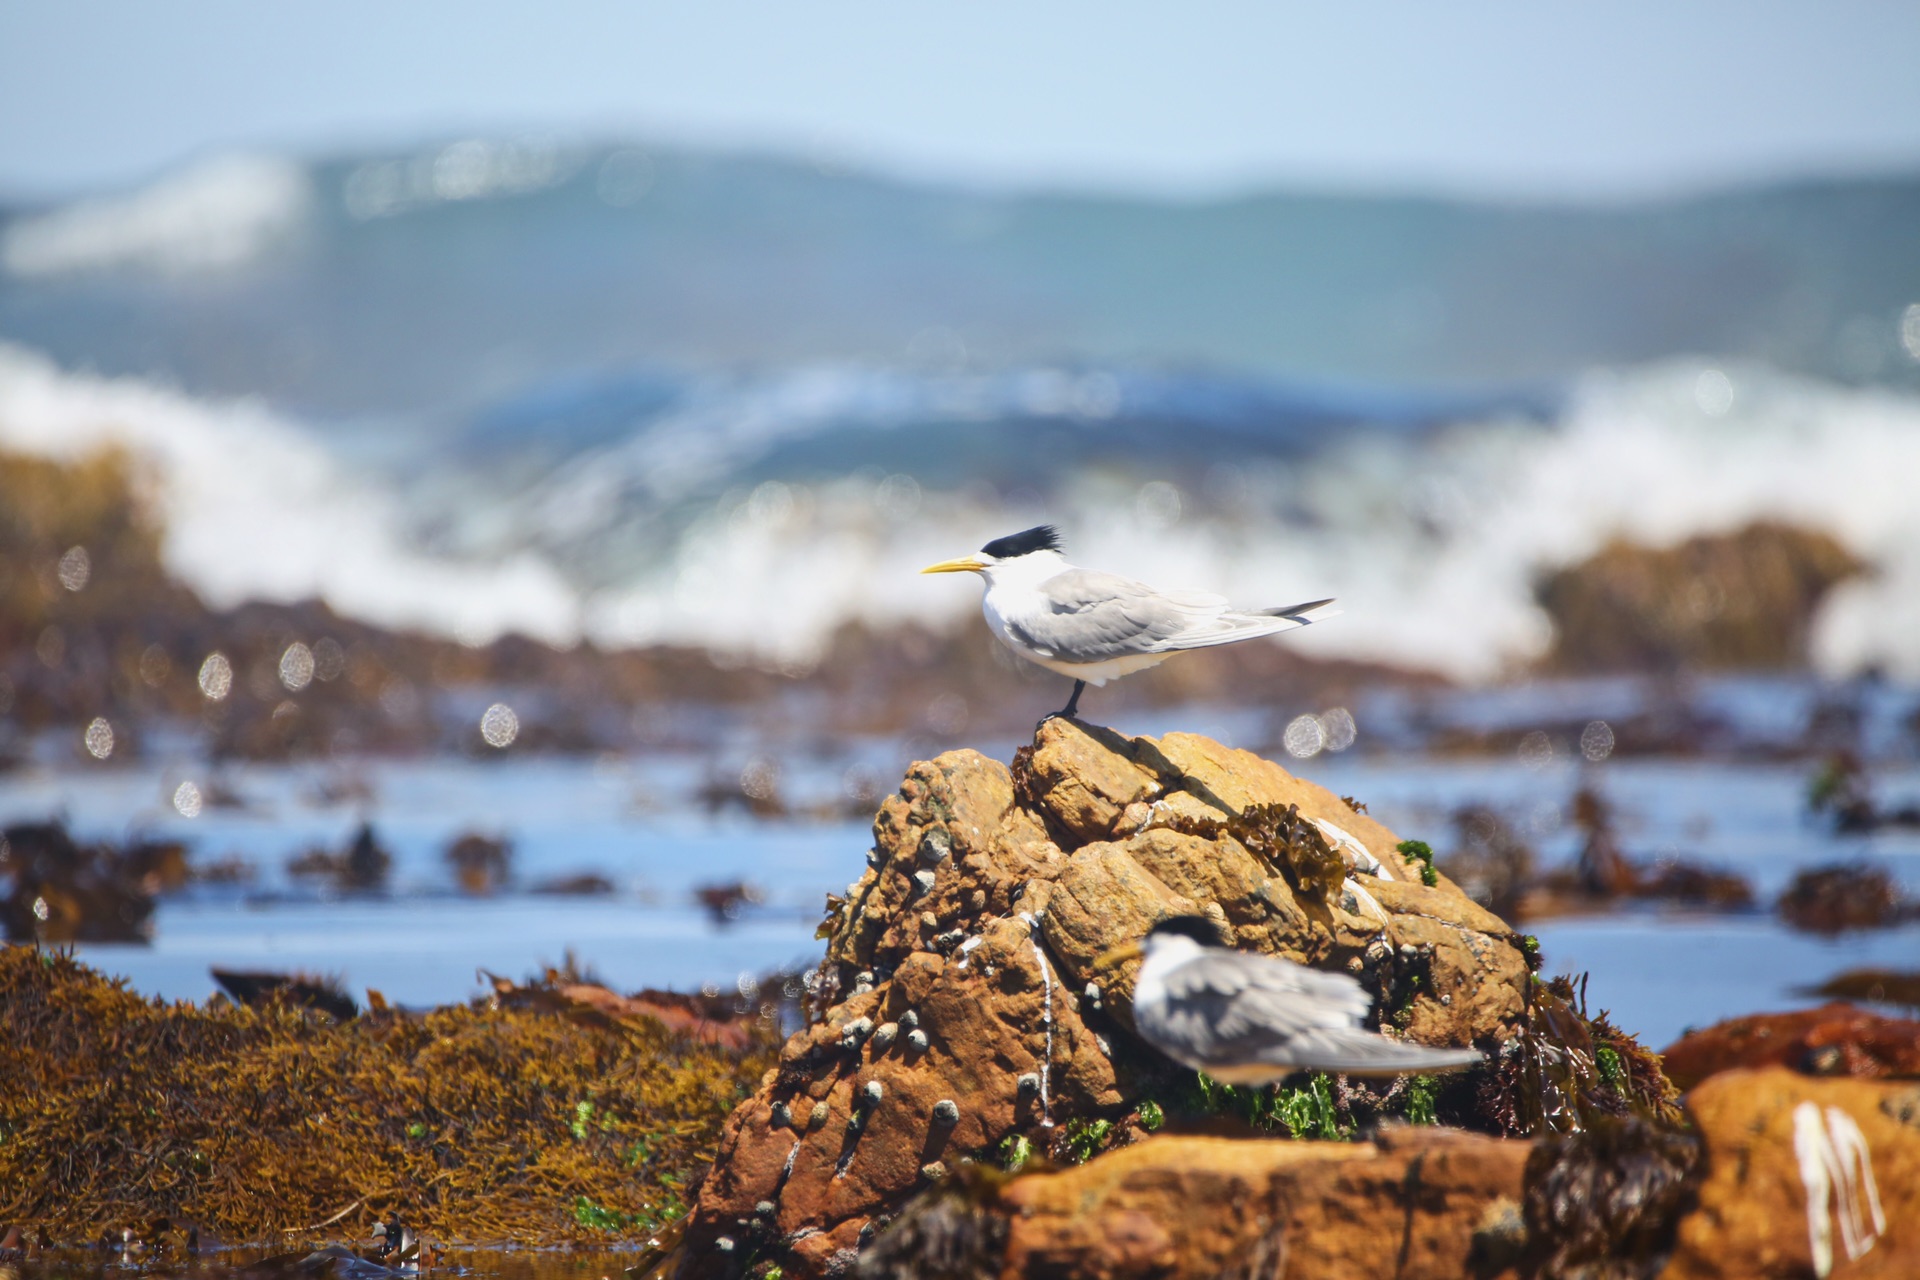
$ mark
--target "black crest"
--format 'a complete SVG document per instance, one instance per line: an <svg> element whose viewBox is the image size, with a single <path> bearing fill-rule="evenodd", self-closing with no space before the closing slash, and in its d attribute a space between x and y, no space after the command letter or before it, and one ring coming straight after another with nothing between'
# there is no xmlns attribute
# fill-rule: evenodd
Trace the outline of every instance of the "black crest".
<svg viewBox="0 0 1920 1280"><path fill-rule="evenodd" d="M1060 551L1062 544L1057 530L1051 525L1043 525L991 541L982 548L983 553L997 560L1004 560L1039 551Z"/></svg>
<svg viewBox="0 0 1920 1280"><path fill-rule="evenodd" d="M1221 947L1229 944L1222 927L1209 917L1198 915L1182 915L1163 919L1155 923L1149 931L1147 937L1174 935L1186 937L1207 946Z"/></svg>

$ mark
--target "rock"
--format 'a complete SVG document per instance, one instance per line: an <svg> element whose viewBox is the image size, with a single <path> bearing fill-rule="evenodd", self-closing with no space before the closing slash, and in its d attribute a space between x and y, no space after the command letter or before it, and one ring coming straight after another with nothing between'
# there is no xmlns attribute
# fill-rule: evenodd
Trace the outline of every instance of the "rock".
<svg viewBox="0 0 1920 1280"><path fill-rule="evenodd" d="M1738 1017L1689 1034L1664 1050L1663 1063L1667 1076L1686 1090L1718 1073L1732 1069L1780 1066L1811 1075L1860 1077L1920 1076L1920 1020L1888 1018L1838 1001L1809 1010Z"/></svg>
<svg viewBox="0 0 1920 1280"><path fill-rule="evenodd" d="M1285 1142L1197 1136L1158 1137L1071 1169L1028 1174L996 1187L984 1182L931 1194L877 1241L862 1263L861 1275L1113 1276L1194 1277L1282 1274L1336 1280L1391 1276L1448 1280L1474 1273L1479 1261L1517 1233L1528 1144L1433 1129L1402 1129L1378 1143Z"/></svg>
<svg viewBox="0 0 1920 1280"><path fill-rule="evenodd" d="M1697 1190L1698 1207L1678 1224L1678 1244L1662 1280L1732 1280L1736 1277L1909 1276L1920 1274L1920 1128L1899 1116L1919 1087L1910 1082L1813 1078L1776 1068L1722 1072L1692 1091L1687 1103L1707 1150L1706 1177Z"/></svg>
<svg viewBox="0 0 1920 1280"><path fill-rule="evenodd" d="M1584 561L1545 576L1536 588L1536 598L1554 623L1554 646L1544 665L1561 672L1666 671L1681 669L1803 669L1813 620L1822 599L1834 587L1868 567L1828 533L1762 520L1730 533L1700 535L1672 547L1651 548L1616 539Z"/></svg>
<svg viewBox="0 0 1920 1280"><path fill-rule="evenodd" d="M825 991L845 997L786 1044L778 1066L730 1120L688 1226L682 1276L719 1275L711 1242L722 1232L739 1236L759 1201L778 1207L749 1243L792 1277L824 1275L928 1183L927 1167L1001 1163L1003 1144L1057 1154L1072 1124L1105 1126L1095 1145L1129 1139L1121 1120L1178 1070L1130 1035L1133 963L1098 976L1098 1001L1084 999L1097 957L1170 915L1205 911L1230 929L1240 946L1343 970L1353 961L1399 1033L1430 1044L1494 1046L1524 1017L1525 958L1511 930L1444 878L1428 887L1387 828L1269 762L1192 735L1132 739L1058 718L1044 724L1010 769L971 750L911 765L898 793L881 803L866 871L826 922ZM770 1121L777 1107L818 1116L803 1135ZM860 1101L877 1088L884 1106Z"/></svg>
<svg viewBox="0 0 1920 1280"><path fill-rule="evenodd" d="M829 962L854 969L896 966L907 956L925 948L934 934L993 915L1011 914L1014 887L1036 876L1050 877L1064 859L1038 818L1015 806L1011 776L1006 767L971 751L957 751L911 766L897 794L884 801L874 823L874 864L861 877L835 923L828 947ZM924 893L913 877L920 870L919 850L929 842L948 851L944 871ZM973 907L972 890L986 893L981 907Z"/></svg>

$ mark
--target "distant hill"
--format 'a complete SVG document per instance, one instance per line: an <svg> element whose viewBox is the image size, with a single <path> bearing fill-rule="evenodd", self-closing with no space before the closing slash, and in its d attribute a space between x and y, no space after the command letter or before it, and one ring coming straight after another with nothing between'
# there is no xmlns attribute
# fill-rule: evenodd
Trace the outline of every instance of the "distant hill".
<svg viewBox="0 0 1920 1280"><path fill-rule="evenodd" d="M985 194L816 169L784 160L630 148L550 149L472 141L413 154L262 163L253 177L194 178L85 209L0 211L0 338L45 351L68 366L163 375L198 393L256 393L319 417L473 408L560 375L620 369L754 369L824 361L948 368L1060 362L1205 369L1299 382L1454 387L1553 382L1580 369L1684 354L1753 360L1848 381L1920 385L1920 370L1899 345L1900 314L1920 297L1920 177L1810 183L1615 208L1490 205L1428 199L1269 193L1195 203L1051 194Z"/></svg>

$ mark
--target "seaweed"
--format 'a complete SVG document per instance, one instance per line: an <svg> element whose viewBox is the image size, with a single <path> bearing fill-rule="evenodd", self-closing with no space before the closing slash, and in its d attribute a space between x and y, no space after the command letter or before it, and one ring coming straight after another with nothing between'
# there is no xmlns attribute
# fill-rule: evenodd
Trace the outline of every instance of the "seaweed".
<svg viewBox="0 0 1920 1280"><path fill-rule="evenodd" d="M1891 927L1920 914L1920 901L1908 900L1888 869L1862 860L1807 868L1799 871L1777 901L1776 910L1784 922L1795 929L1829 936L1851 930Z"/></svg>
<svg viewBox="0 0 1920 1280"><path fill-rule="evenodd" d="M1697 1134L1632 1116L1603 1118L1577 1133L1540 1143L1529 1156L1525 1172L1524 1214L1527 1240L1524 1274L1560 1277L1570 1280L1649 1280L1661 1270L1674 1248L1679 1220L1693 1207L1705 1166L1704 1146Z"/></svg>
<svg viewBox="0 0 1920 1280"><path fill-rule="evenodd" d="M1173 1111L1186 1121L1228 1119L1260 1132L1283 1132L1292 1138L1349 1141L1357 1131L1351 1117L1336 1099L1336 1092L1344 1092L1343 1079L1320 1072L1306 1073L1286 1081L1260 1086L1236 1086L1220 1083L1202 1072L1193 1073L1172 1099Z"/></svg>
<svg viewBox="0 0 1920 1280"><path fill-rule="evenodd" d="M1518 1033L1501 1046L1489 1070L1481 1072L1470 1123L1500 1135L1537 1137L1581 1132L1603 1118L1636 1117L1668 1127L1680 1122L1679 1092L1665 1074L1659 1057L1612 1023L1606 1010L1591 1015L1586 1006L1584 974L1578 981L1562 975L1546 983L1532 977L1526 1016Z"/></svg>
<svg viewBox="0 0 1920 1280"><path fill-rule="evenodd" d="M11 1048L0 1064L0 1221L34 1224L58 1240L135 1231L162 1217L231 1240L263 1240L335 1223L343 1233L398 1217L437 1238L552 1243L644 1234L682 1215L706 1169L724 1118L773 1062L772 1019L750 1018L744 1046L672 1031L654 1016L587 1008L550 990L544 1004L527 995L407 1015L384 1009L344 1022L280 998L250 1006L150 1002L63 954L14 945L0 952L0 1033Z"/></svg>
<svg viewBox="0 0 1920 1280"><path fill-rule="evenodd" d="M1316 824L1300 815L1297 805L1258 804L1248 806L1227 823L1227 833L1255 855L1279 870L1296 893L1322 903L1336 901L1349 871L1344 857L1331 845Z"/></svg>
<svg viewBox="0 0 1920 1280"><path fill-rule="evenodd" d="M1059 1155L1067 1162L1081 1165L1109 1147L1111 1138L1116 1134L1116 1128L1112 1121L1102 1118L1076 1117L1068 1121L1056 1146Z"/></svg>
<svg viewBox="0 0 1920 1280"><path fill-rule="evenodd" d="M858 1258L857 1275L887 1280L971 1280L1000 1272L1010 1229L1009 1216L998 1209L998 1199L1010 1176L981 1163L963 1163L956 1172L910 1202L886 1230L880 1232Z"/></svg>

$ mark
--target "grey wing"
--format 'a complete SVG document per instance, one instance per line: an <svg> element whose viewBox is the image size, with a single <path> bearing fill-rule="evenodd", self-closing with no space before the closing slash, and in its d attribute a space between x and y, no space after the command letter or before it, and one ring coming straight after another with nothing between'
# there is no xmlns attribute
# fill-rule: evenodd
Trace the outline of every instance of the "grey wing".
<svg viewBox="0 0 1920 1280"><path fill-rule="evenodd" d="M1098 570L1072 569L1043 582L1039 590L1049 606L1045 612L1010 620L1005 624L1026 646L1065 661L1089 663L1121 657L1207 647L1294 629L1331 614L1328 600L1280 610L1249 612L1232 609L1224 598L1203 592L1160 591L1136 581Z"/></svg>
<svg viewBox="0 0 1920 1280"><path fill-rule="evenodd" d="M1137 1024L1149 1040L1173 1057L1192 1066L1294 1061L1293 1051L1327 1033L1344 1033L1357 1027L1371 1007L1371 999L1358 983L1347 976L1316 971L1280 958L1227 950L1209 950L1166 975L1167 1003L1161 1010L1136 1009Z"/></svg>
<svg viewBox="0 0 1920 1280"><path fill-rule="evenodd" d="M1072 569L1047 580L1039 588L1047 603L1047 611L1007 620L1008 629L1022 642L1046 655L1074 662L1096 662L1118 657L1159 652L1178 646L1170 643L1201 620L1217 616L1226 608L1225 600L1201 593L1161 593L1143 584L1114 574L1085 569Z"/></svg>
<svg viewBox="0 0 1920 1280"><path fill-rule="evenodd" d="M1173 971L1164 981L1168 997L1164 1008L1135 1007L1136 1024L1145 1037L1173 1058L1199 1070L1243 1069L1255 1065L1275 1068L1274 1076L1301 1069L1380 1075L1453 1070L1478 1064L1483 1056L1473 1049L1436 1048L1397 1040L1360 1028L1372 1000L1358 983L1344 975L1319 972L1273 957L1230 951L1210 951Z"/></svg>

